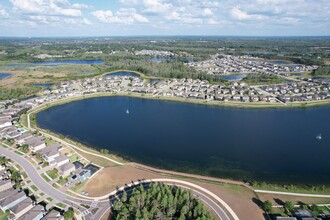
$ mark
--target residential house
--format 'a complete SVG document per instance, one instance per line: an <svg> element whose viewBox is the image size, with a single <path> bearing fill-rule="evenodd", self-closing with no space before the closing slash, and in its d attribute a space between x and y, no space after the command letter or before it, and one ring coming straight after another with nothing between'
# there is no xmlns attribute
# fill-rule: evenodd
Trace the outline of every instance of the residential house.
<svg viewBox="0 0 330 220"><path fill-rule="evenodd" d="M12 188L11 180L7 179L0 179L0 192L7 190L11 188Z"/></svg>
<svg viewBox="0 0 330 220"><path fill-rule="evenodd" d="M60 146L55 144L50 146L49 146L42 149L36 152L40 154L45 161L50 163L54 161L55 159L56 158L60 156L59 150L60 148Z"/></svg>
<svg viewBox="0 0 330 220"><path fill-rule="evenodd" d="M9 209L11 212L11 214L8 219L10 220L13 219L17 219L19 218L26 213L31 209L33 208L33 202L31 198L27 197L21 202Z"/></svg>
<svg viewBox="0 0 330 220"><path fill-rule="evenodd" d="M65 164L70 162L68 157L64 155L61 155L54 160L56 166L59 167Z"/></svg>
<svg viewBox="0 0 330 220"><path fill-rule="evenodd" d="M45 211L43 206L39 205L37 205L35 206L22 216L19 218L17 219L20 220L39 220L43 218L44 212Z"/></svg>
<svg viewBox="0 0 330 220"><path fill-rule="evenodd" d="M66 163L64 164L59 167L58 168L59 173L62 177L66 177L70 175L74 170L75 172L75 166L71 163Z"/></svg>
<svg viewBox="0 0 330 220"><path fill-rule="evenodd" d="M43 139L41 138L35 137L34 137L27 139L24 143L24 144L28 144L31 151L33 152L37 152L37 151L42 149L46 147L46 145Z"/></svg>
<svg viewBox="0 0 330 220"><path fill-rule="evenodd" d="M2 128L7 127L12 125L11 119L0 119L0 128Z"/></svg>
<svg viewBox="0 0 330 220"><path fill-rule="evenodd" d="M10 195L5 197L0 200L0 209L4 212L8 209L12 208L13 207L21 202L27 197L25 193L22 191L20 192L15 192L14 194L10 194Z"/></svg>
<svg viewBox="0 0 330 220"><path fill-rule="evenodd" d="M70 182L68 183L79 183L83 182L91 176L91 170L88 170L86 169L81 168L79 169L74 172L75 174L70 177L68 181Z"/></svg>
<svg viewBox="0 0 330 220"><path fill-rule="evenodd" d="M64 216L61 215L61 213L53 209L53 210L50 211L47 215L42 218L42 220L64 220Z"/></svg>
<svg viewBox="0 0 330 220"><path fill-rule="evenodd" d="M21 135L15 139L15 140L17 144L21 144L25 143L26 140L33 137L33 135L29 133L25 133Z"/></svg>

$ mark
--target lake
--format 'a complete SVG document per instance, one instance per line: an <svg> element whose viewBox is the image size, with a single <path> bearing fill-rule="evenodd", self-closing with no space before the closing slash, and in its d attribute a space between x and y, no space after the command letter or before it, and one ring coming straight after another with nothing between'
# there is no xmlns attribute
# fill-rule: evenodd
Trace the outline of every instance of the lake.
<svg viewBox="0 0 330 220"><path fill-rule="evenodd" d="M102 64L105 62L102 60L53 60L51 61L44 61L32 62L33 64L44 65L57 65L74 64L81 64L85 65L98 64Z"/></svg>
<svg viewBox="0 0 330 220"><path fill-rule="evenodd" d="M324 184L330 184L330 167L329 163L330 153L330 106L309 108L277 109L247 109L207 106L176 102L125 97L118 96L87 99L53 107L38 114L36 119L39 126L64 135L97 149L106 149L127 159L161 168L218 177L245 180L254 180L285 183ZM315 137L322 133L321 141Z"/></svg>
<svg viewBox="0 0 330 220"><path fill-rule="evenodd" d="M0 66L0 68L19 69L30 69L32 70L42 68L53 68L60 65L77 64L83 65L100 64L104 64L104 61L102 60L55 60L51 61L42 61L26 63L12 63L8 65L4 66Z"/></svg>
<svg viewBox="0 0 330 220"><path fill-rule="evenodd" d="M233 81L240 80L246 77L248 75L244 74L235 74L231 75L227 75L219 76L221 78L229 81Z"/></svg>
<svg viewBox="0 0 330 220"><path fill-rule="evenodd" d="M52 88L51 87L55 84L51 83L36 83L38 84L33 84L33 85L38 87L42 87L48 90Z"/></svg>
<svg viewBox="0 0 330 220"><path fill-rule="evenodd" d="M154 57L149 59L151 60L151 61L159 63L159 62L168 61L177 61L188 62L193 61L193 58L177 57Z"/></svg>
<svg viewBox="0 0 330 220"><path fill-rule="evenodd" d="M124 76L139 77L140 77L140 75L136 73L132 72L124 71L120 71L111 73L105 75L105 77L114 76L120 76L120 77Z"/></svg>
<svg viewBox="0 0 330 220"><path fill-rule="evenodd" d="M9 73L0 72L0 80L3 79L4 79L9 77L13 74Z"/></svg>

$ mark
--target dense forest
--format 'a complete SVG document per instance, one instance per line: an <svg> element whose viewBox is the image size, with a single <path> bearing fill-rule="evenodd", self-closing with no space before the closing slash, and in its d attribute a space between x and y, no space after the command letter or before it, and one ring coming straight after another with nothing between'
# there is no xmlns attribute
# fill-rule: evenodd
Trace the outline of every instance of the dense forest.
<svg viewBox="0 0 330 220"><path fill-rule="evenodd" d="M260 73L251 73L253 74L248 74L247 77L243 78L242 81L249 84L259 85L274 84L279 84L284 82L285 81L284 79L274 75L268 75Z"/></svg>
<svg viewBox="0 0 330 220"><path fill-rule="evenodd" d="M195 198L191 191L181 189L175 186L164 185L159 183L151 183L146 190L141 184L138 188L135 188L129 193L124 192L121 198L121 200L114 203L112 219L119 220L137 220L160 219L166 219L183 220L187 219L206 220L210 220L214 219L209 212L200 201Z"/></svg>
<svg viewBox="0 0 330 220"><path fill-rule="evenodd" d="M317 69L312 72L312 75L315 76L319 76L330 75L330 66L328 65L323 65L325 66L321 66Z"/></svg>
<svg viewBox="0 0 330 220"><path fill-rule="evenodd" d="M110 56L106 61L108 71L112 71L120 69L136 71L140 72L148 76L162 77L169 78L190 78L194 79L207 80L211 82L215 81L222 82L225 80L218 78L206 73L197 71L193 68L186 65L185 66L185 62L177 60L178 61L169 61L155 62L150 60L150 58L130 55L121 54L121 55Z"/></svg>
<svg viewBox="0 0 330 220"><path fill-rule="evenodd" d="M0 87L0 100L4 100L17 98L21 98L29 96L34 94L41 90L41 87L29 86L30 87L14 88L4 88Z"/></svg>

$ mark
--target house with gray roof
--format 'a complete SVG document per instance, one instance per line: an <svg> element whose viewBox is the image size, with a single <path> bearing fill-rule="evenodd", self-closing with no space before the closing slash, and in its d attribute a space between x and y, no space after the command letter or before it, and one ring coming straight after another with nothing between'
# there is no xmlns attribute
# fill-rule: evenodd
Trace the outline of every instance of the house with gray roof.
<svg viewBox="0 0 330 220"><path fill-rule="evenodd" d="M0 192L7 190L11 188L12 188L11 180L7 179L0 179Z"/></svg>
<svg viewBox="0 0 330 220"><path fill-rule="evenodd" d="M58 167L59 174L64 177L66 177L70 175L71 173L71 172L75 171L75 166L71 163L68 162L68 163L63 164L62 166Z"/></svg>
<svg viewBox="0 0 330 220"><path fill-rule="evenodd" d="M53 209L53 210L50 211L47 215L42 218L42 220L64 220L64 216L61 215L61 213Z"/></svg>
<svg viewBox="0 0 330 220"><path fill-rule="evenodd" d="M13 219L17 219L26 213L31 209L33 208L33 202L31 198L28 197L16 205L12 207L9 209L11 213L11 214L8 218L9 220Z"/></svg>
<svg viewBox="0 0 330 220"><path fill-rule="evenodd" d="M35 206L22 216L17 220L38 220L42 219L43 215L44 215L44 211L45 211L43 206L39 205L37 205Z"/></svg>
<svg viewBox="0 0 330 220"><path fill-rule="evenodd" d="M49 146L37 151L37 153L39 153L45 161L49 162L50 163L55 160L55 158L59 157L60 155L59 151L60 147L60 145L55 144L50 146Z"/></svg>
<svg viewBox="0 0 330 220"><path fill-rule="evenodd" d="M17 192L6 197L0 200L0 209L4 212L8 209L12 208L13 207L21 202L26 198L27 198L26 194L22 191L21 192Z"/></svg>
<svg viewBox="0 0 330 220"><path fill-rule="evenodd" d="M46 147L46 145L43 139L38 137L33 137L28 139L22 144L28 144L31 151L36 152L39 150L40 150Z"/></svg>

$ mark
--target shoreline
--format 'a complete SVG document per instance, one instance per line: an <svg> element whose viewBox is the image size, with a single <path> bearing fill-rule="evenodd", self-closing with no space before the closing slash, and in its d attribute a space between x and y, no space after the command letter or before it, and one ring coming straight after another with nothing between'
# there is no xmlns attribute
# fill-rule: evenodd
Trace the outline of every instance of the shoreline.
<svg viewBox="0 0 330 220"><path fill-rule="evenodd" d="M153 172L184 176L184 177L188 177L201 178L206 180L210 178L214 181L224 182L231 181L242 184L250 188L249 184L245 184L242 180L238 180L234 178L224 178L214 177L206 175L199 173L187 173L180 171L159 167L155 167L152 165L144 164L133 160L125 159L126 158L112 153L106 154L101 154L99 149L87 145L79 141L63 135L38 127L36 120L31 120L40 112L46 110L53 107L65 104L72 102L86 99L108 97L114 97L119 96L140 98L161 100L170 101L178 101L184 103L188 103L179 100L165 99L160 99L156 97L142 96L139 94L112 93L96 93L82 96L71 97L60 100L50 102L46 102L30 110L29 110L28 114L30 114L31 128L45 133L56 137L76 146L79 149L87 151L96 154L100 157L105 157L129 164L134 164L134 167L139 168L145 169ZM195 103L197 102L188 102L194 104L204 104L203 102ZM286 184L282 183L269 182L271 184ZM232 107L230 106L224 106L227 107ZM300 184L294 184L297 185L302 185Z"/></svg>

